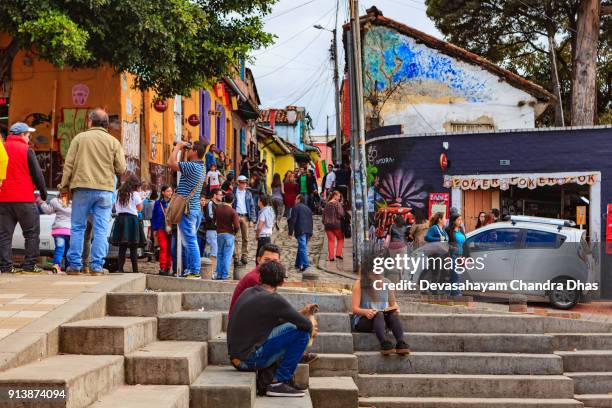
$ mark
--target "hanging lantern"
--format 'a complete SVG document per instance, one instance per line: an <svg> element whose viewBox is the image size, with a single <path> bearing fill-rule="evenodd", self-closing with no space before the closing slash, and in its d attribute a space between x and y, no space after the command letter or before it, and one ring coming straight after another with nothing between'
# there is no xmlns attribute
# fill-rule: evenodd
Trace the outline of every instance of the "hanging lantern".
<svg viewBox="0 0 612 408"><path fill-rule="evenodd" d="M447 157L445 153L441 153L439 160L440 168L444 171L446 171L448 167L448 161Z"/></svg>
<svg viewBox="0 0 612 408"><path fill-rule="evenodd" d="M161 113L166 111L167 109L167 104L165 100L159 99L154 102L154 108L156 111Z"/></svg>
<svg viewBox="0 0 612 408"><path fill-rule="evenodd" d="M199 125L200 124L200 120L197 114L191 114L187 119L189 124L194 127Z"/></svg>

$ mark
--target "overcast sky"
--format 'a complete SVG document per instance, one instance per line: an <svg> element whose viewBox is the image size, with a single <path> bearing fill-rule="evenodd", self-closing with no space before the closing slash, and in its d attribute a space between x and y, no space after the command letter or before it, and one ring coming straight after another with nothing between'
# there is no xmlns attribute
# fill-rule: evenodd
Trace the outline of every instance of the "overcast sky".
<svg viewBox="0 0 612 408"><path fill-rule="evenodd" d="M330 135L335 133L335 116L333 100L333 71L329 58L329 52L332 36L330 32L313 28L313 25L319 24L330 30L334 29L336 5L336 0L279 0L272 13L265 19L267 31L277 36L275 43L266 49L256 51L252 54L256 60L250 67L253 71L263 108L283 108L288 105L305 106L313 119L315 128L313 135L323 135L326 131L326 121L329 114ZM361 14L365 14L366 9L375 5L388 17L440 38L443 38L426 14L424 0L360 0ZM338 31L347 18L347 0L340 0L338 23ZM339 35L339 48L340 76L343 71L344 51Z"/></svg>

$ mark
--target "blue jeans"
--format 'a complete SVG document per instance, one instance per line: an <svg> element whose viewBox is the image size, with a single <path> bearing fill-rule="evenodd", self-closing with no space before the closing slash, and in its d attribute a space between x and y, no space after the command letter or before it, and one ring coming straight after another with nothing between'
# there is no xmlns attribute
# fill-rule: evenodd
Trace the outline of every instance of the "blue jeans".
<svg viewBox="0 0 612 408"><path fill-rule="evenodd" d="M93 241L91 247L91 270L97 272L102 270L104 265L105 259L108 253L108 238L110 226L113 193L109 191L79 188L75 190L72 195L71 236L71 244L67 256L68 266L79 271L82 269L82 256L85 230L87 225L87 218L90 212L92 216L93 232Z"/></svg>
<svg viewBox="0 0 612 408"><path fill-rule="evenodd" d="M174 274L176 274L178 265L177 258L177 233L176 231L172 233L171 247L172 261L172 269ZM185 247L186 246L182 245L182 267L185 268L185 262L186 258L185 251Z"/></svg>
<svg viewBox="0 0 612 408"><path fill-rule="evenodd" d="M61 267L63 258L67 253L70 246L70 235L57 235L53 236L55 245L55 248L53 258L53 264Z"/></svg>
<svg viewBox="0 0 612 408"><path fill-rule="evenodd" d="M184 214L178 227L181 234L182 245L185 249L185 264L183 269L183 275L192 274L199 274L201 267L200 253L197 236L197 231L201 215L201 211L196 212L192 211L188 214Z"/></svg>
<svg viewBox="0 0 612 408"><path fill-rule="evenodd" d="M274 377L274 381L281 382L287 382L291 380L299 362L307 347L311 333L299 330L291 323L286 323L277 326L272 330L266 342L262 345L237 366L234 367L241 371L252 371L268 367L280 360L280 364L276 370Z"/></svg>
<svg viewBox="0 0 612 408"><path fill-rule="evenodd" d="M206 246L208 246L208 249L207 256L216 257L217 257L218 250L218 246L217 233L215 230L207 230L206 233Z"/></svg>
<svg viewBox="0 0 612 408"><path fill-rule="evenodd" d="M217 264L215 274L216 279L228 279L234 249L235 239L235 235L228 233L217 234Z"/></svg>
<svg viewBox="0 0 612 408"><path fill-rule="evenodd" d="M303 234L296 237L298 244L298 248L296 257L295 268L309 268L308 247L308 241L311 236L307 234Z"/></svg>

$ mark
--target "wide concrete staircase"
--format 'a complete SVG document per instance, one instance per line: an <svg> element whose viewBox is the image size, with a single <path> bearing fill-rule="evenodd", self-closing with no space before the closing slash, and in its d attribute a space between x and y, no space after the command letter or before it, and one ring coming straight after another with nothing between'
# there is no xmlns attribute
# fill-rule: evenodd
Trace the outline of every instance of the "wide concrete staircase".
<svg viewBox="0 0 612 408"><path fill-rule="evenodd" d="M229 366L226 341L227 313L233 285L219 282L189 281L163 277L149 277L149 288L165 291L108 294L106 300L107 317L70 323L60 326L60 354L0 373L0 388L50 388L68 390L67 400L30 404L0 399L0 407L26 407L227 408L354 408L361 407L394 408L498 407L509 408L538 407L612 407L612 325L576 320L511 314L469 313L469 310L412 303L403 306L401 318L413 352L408 356L381 357L374 334L350 333L350 296L283 291L283 295L296 307L315 302L322 307L317 316L320 332L311 349L321 357L309 366L299 365L295 382L310 386L306 398L268 398L255 396L255 373L241 373Z"/></svg>

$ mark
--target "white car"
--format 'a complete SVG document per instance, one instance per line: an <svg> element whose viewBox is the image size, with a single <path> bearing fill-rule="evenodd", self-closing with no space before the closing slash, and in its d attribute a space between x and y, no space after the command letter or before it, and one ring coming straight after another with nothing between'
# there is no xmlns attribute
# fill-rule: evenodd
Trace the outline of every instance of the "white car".
<svg viewBox="0 0 612 408"><path fill-rule="evenodd" d="M593 254L586 237L586 231L574 228L572 221L536 217L512 216L509 222L498 222L468 233L464 247L464 257L480 260L485 267L467 270L461 276L460 280L478 283L497 284L510 289L502 292L524 294L533 299L549 301L555 308L568 309L574 306L582 296L595 289L593 273L594 267ZM411 277L411 280L431 279L428 272L421 269ZM542 289L547 281L553 284L550 289ZM427 250L425 246L415 251L414 255Z"/></svg>
<svg viewBox="0 0 612 408"><path fill-rule="evenodd" d="M54 239L51 234L51 227L55 218L55 214L46 215L48 214L40 213L40 242L39 247L41 256L52 256L55 249ZM13 235L12 244L12 249L16 252L23 252L25 247L25 242L22 230L19 224L17 224ZM105 267L112 272L117 270L116 262L118 255L118 247L109 244L109 250L106 259ZM47 196L47 202L59 195L59 191L48 191ZM147 231L150 227L150 221L144 220L145 236L149 236ZM138 248L139 256L141 258L146 256L143 249ZM114 222L114 215L110 221L109 236Z"/></svg>

